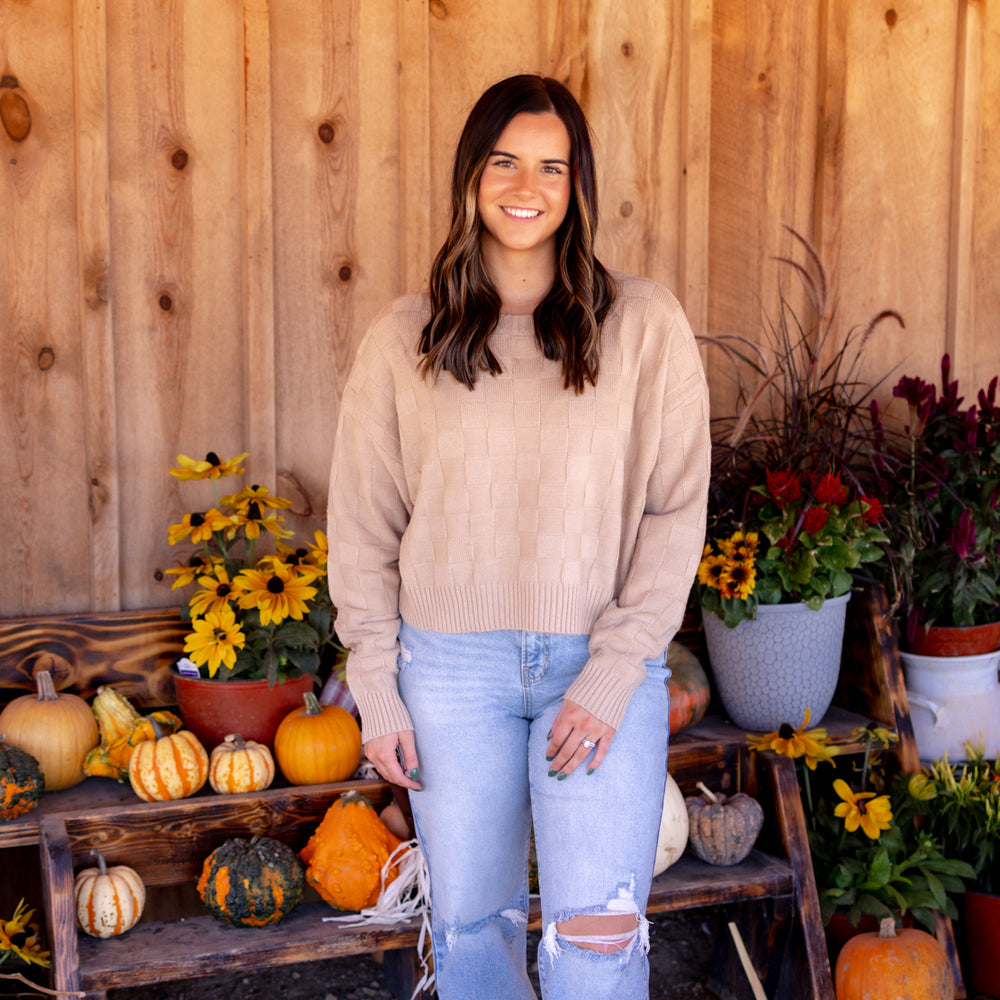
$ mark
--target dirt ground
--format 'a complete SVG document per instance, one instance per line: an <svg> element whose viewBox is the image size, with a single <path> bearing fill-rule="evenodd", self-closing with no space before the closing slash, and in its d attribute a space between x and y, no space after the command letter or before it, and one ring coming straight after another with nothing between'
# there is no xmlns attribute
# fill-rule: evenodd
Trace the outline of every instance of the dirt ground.
<svg viewBox="0 0 1000 1000"><path fill-rule="evenodd" d="M162 984L145 988L108 992L109 1000L289 1000L397 1000L384 984L381 966L369 957L317 961L307 964ZM718 1000L704 985L712 956L717 918L714 911L705 910L657 916L650 923L650 1000ZM537 934L529 935L529 956L533 956L538 942ZM539 987L533 970L536 992Z"/></svg>

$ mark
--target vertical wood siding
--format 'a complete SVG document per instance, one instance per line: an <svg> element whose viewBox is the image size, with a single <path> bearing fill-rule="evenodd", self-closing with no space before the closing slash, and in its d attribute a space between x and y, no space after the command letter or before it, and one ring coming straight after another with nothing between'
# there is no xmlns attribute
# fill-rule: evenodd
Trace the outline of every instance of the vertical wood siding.
<svg viewBox="0 0 1000 1000"><path fill-rule="evenodd" d="M194 488L167 475L178 454L251 452L247 477L293 498L292 526L311 531L323 524L328 466L339 400L358 342L377 311L395 295L420 285L447 227L451 154L466 113L485 85L513 72L543 72L563 79L580 98L594 127L601 174L600 253L610 266L651 275L677 291L698 333L738 332L760 340L762 319L776 310L780 270L773 258L794 251L785 223L812 239L827 265L843 330L888 307L901 311L907 329L883 328L865 370L875 379L895 363L931 379L946 349L969 396L1000 364L994 318L1000 311L1000 11L983 0L811 0L793 4L775 0L402 0L0 0L0 486L7 529L0 616L161 606L179 600L159 576L174 560L165 527L199 502ZM727 361L705 349L717 405L724 405Z"/></svg>

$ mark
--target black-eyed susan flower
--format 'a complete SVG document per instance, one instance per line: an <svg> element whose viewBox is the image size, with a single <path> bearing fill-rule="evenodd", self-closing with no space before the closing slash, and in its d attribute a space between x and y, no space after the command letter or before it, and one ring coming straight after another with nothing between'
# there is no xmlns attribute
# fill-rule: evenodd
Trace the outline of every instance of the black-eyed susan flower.
<svg viewBox="0 0 1000 1000"><path fill-rule="evenodd" d="M237 651L245 646L245 636L236 620L235 613L231 607L227 606L219 611L210 611L202 618L192 620L192 632L186 637L184 649L189 655L192 662L199 666L206 664L210 677L214 677L222 664L231 669L236 663Z"/></svg>
<svg viewBox="0 0 1000 1000"><path fill-rule="evenodd" d="M877 795L873 792L854 792L844 779L839 778L833 782L834 791L843 800L834 808L834 815L843 818L847 832L854 833L859 827L872 840L879 839L882 831L891 828L892 812L888 795Z"/></svg>
<svg viewBox="0 0 1000 1000"><path fill-rule="evenodd" d="M217 612L228 606L230 601L237 596L224 563L219 562L213 567L211 573L198 577L198 582L202 589L193 594L188 603L193 617L201 617L211 611Z"/></svg>
<svg viewBox="0 0 1000 1000"><path fill-rule="evenodd" d="M176 456L180 467L169 470L172 475L181 480L201 480L205 479L214 480L225 476L242 474L243 469L240 464L250 453L244 453L229 460L221 460L215 452L209 452L204 460L194 460L183 454Z"/></svg>
<svg viewBox="0 0 1000 1000"><path fill-rule="evenodd" d="M50 951L43 949L38 925L31 921L35 910L27 909L23 897L19 902L10 920L0 920L0 963L13 954L27 963L46 967L50 966Z"/></svg>
<svg viewBox="0 0 1000 1000"><path fill-rule="evenodd" d="M175 577L171 590L186 586L192 583L201 575L211 568L213 560L199 553L192 555L186 565L165 569L164 574Z"/></svg>
<svg viewBox="0 0 1000 1000"><path fill-rule="evenodd" d="M231 536L238 527L243 529L248 540L257 540L263 532L267 532L279 539L290 537L294 534L283 526L283 518L276 514L265 514L255 499L250 501L243 510L237 510L232 520Z"/></svg>
<svg viewBox="0 0 1000 1000"><path fill-rule="evenodd" d="M711 587L717 590L721 589L721 580L725 573L728 562L724 555L709 554L702 559L698 569L698 580L702 585Z"/></svg>
<svg viewBox="0 0 1000 1000"><path fill-rule="evenodd" d="M244 488L239 492L221 498L220 504L231 507L238 512L245 511L251 502L255 502L259 509L286 509L292 506L292 501L277 495L272 495L268 489L255 484Z"/></svg>
<svg viewBox="0 0 1000 1000"><path fill-rule="evenodd" d="M197 512L186 514L179 523L170 526L168 530L168 539L171 546L188 537L195 544L207 543L212 540L215 532L224 532L234 526L234 518L213 507L205 513Z"/></svg>
<svg viewBox="0 0 1000 1000"><path fill-rule="evenodd" d="M781 755L794 759L802 757L810 770L815 770L818 762L828 761L839 753L839 748L828 745L828 734L825 728L819 727L807 729L810 717L810 709L806 708L804 715L804 720L800 729L795 729L786 722L776 731L757 736L752 734L747 734L748 744L754 750L771 750Z"/></svg>
<svg viewBox="0 0 1000 1000"><path fill-rule="evenodd" d="M729 561L719 581L719 589L723 597L746 600L752 593L755 585L755 567L752 561Z"/></svg>
<svg viewBox="0 0 1000 1000"><path fill-rule="evenodd" d="M272 623L277 624L290 617L300 621L308 611L308 603L317 593L317 589L294 568L279 561L268 563L263 569L245 569L233 581L240 590L239 603L242 609L256 608L259 612L261 624L266 626Z"/></svg>

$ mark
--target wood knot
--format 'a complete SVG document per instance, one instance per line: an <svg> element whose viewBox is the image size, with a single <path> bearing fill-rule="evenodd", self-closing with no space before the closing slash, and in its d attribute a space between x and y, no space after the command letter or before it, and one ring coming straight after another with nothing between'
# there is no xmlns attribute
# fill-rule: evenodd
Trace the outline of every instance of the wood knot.
<svg viewBox="0 0 1000 1000"><path fill-rule="evenodd" d="M171 164L176 170L181 171L185 169L189 161L188 153L182 148L177 148L171 156Z"/></svg>
<svg viewBox="0 0 1000 1000"><path fill-rule="evenodd" d="M24 97L13 90L6 87L0 91L0 121L9 137L13 142L22 142L31 131L31 116L29 107Z"/></svg>
<svg viewBox="0 0 1000 1000"><path fill-rule="evenodd" d="M170 311L173 305L172 297L167 293L161 293L158 299L158 306L165 312Z"/></svg>
<svg viewBox="0 0 1000 1000"><path fill-rule="evenodd" d="M621 44L621 51L624 57L628 59L632 57L634 53L634 48L632 42L626 41Z"/></svg>
<svg viewBox="0 0 1000 1000"><path fill-rule="evenodd" d="M37 364L39 369L44 372L50 370L53 366L55 362L55 351L49 346L44 346L39 352L37 358Z"/></svg>
<svg viewBox="0 0 1000 1000"><path fill-rule="evenodd" d="M162 582L164 578L164 573L161 569L156 569L153 574L155 581Z"/></svg>
<svg viewBox="0 0 1000 1000"><path fill-rule="evenodd" d="M885 20L888 26L892 29L896 24L898 19L898 15L895 9L891 8L885 12Z"/></svg>
<svg viewBox="0 0 1000 1000"><path fill-rule="evenodd" d="M445 3L441 0L430 0L429 9L430 12L435 18L443 20L449 15Z"/></svg>
<svg viewBox="0 0 1000 1000"><path fill-rule="evenodd" d="M343 264L338 271L338 276L341 281L345 283L351 280L353 272L351 266L347 264Z"/></svg>
<svg viewBox="0 0 1000 1000"><path fill-rule="evenodd" d="M633 214L634 208L633 204L627 200L620 205L619 209L620 215L624 218L628 218Z"/></svg>
<svg viewBox="0 0 1000 1000"><path fill-rule="evenodd" d="M336 128L331 122L325 121L319 125L317 130L318 138L325 144L329 144L333 142L336 136Z"/></svg>

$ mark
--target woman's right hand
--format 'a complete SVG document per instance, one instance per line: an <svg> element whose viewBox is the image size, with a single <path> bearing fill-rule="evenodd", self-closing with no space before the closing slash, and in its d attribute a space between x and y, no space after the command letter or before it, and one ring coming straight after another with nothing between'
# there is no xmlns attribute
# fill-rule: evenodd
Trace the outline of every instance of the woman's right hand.
<svg viewBox="0 0 1000 1000"><path fill-rule="evenodd" d="M406 730L371 739L363 745L366 758L372 762L381 776L388 781L397 785L417 791L422 790L419 780L419 770L413 730Z"/></svg>

